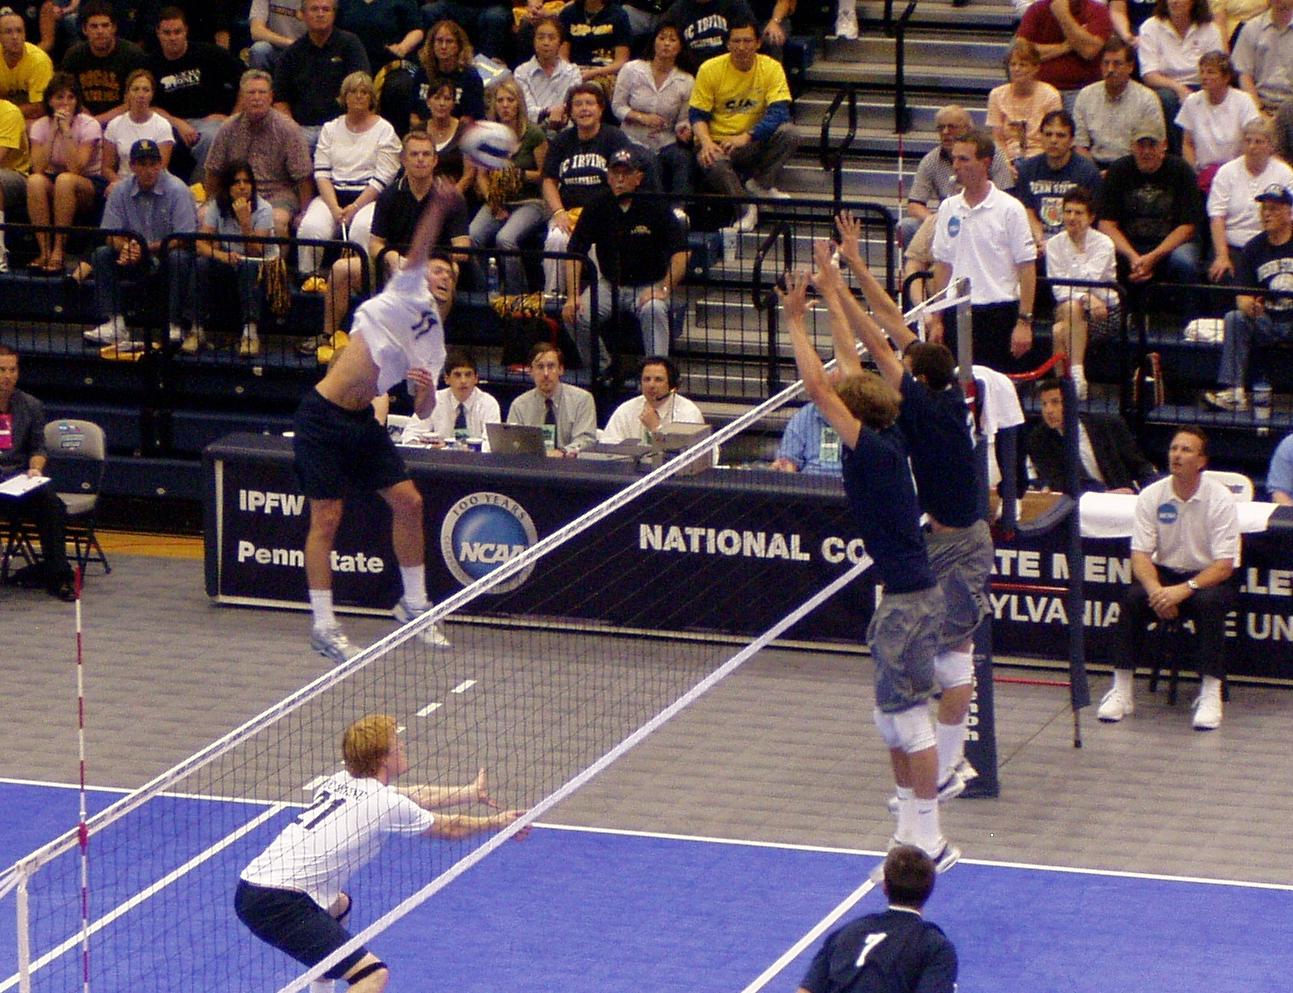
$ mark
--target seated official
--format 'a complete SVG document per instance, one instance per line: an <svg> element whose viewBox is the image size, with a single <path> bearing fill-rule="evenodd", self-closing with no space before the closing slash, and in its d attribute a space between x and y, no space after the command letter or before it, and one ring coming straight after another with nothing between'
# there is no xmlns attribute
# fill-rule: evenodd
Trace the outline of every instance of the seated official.
<svg viewBox="0 0 1293 993"><path fill-rule="evenodd" d="M39 400L17 388L19 373L18 355L10 346L0 345L0 482L22 475L33 477L42 476L48 459L44 440L46 420L43 406ZM0 497L0 513L32 517L37 524L43 558L38 572L50 595L70 601L75 599L72 571L66 556L65 539L66 508L49 483L28 491L22 498Z"/></svg>
<svg viewBox="0 0 1293 993"><path fill-rule="evenodd" d="M685 276L688 256L683 226L665 202L637 196L648 166L649 151L633 144L611 154L608 166L609 189L599 194L585 206L572 232L567 250L573 253L595 252L598 268L598 322L605 321L617 308L621 315L632 313L639 322L644 354L666 355L670 349L672 316L681 317L680 305L674 301L674 291ZM591 290L576 295L572 292L563 308L563 319L575 328L577 346L586 362L592 361ZM568 286L581 286L582 262L572 259L568 264Z"/></svg>
<svg viewBox="0 0 1293 993"><path fill-rule="evenodd" d="M1131 564L1134 581L1123 600L1117 628L1118 644L1113 686L1102 699L1097 715L1101 721L1116 722L1134 713L1133 678L1136 661L1145 658L1147 623L1180 620L1193 626L1187 655L1195 661L1203 683L1194 706L1193 726L1197 730L1214 730L1222 721L1221 681L1225 674L1225 620L1237 597L1230 580L1239 552L1239 528L1234 497L1225 486L1202 475L1208 463L1206 434L1196 427L1183 427L1174 434L1168 453L1170 475L1142 490L1136 501L1131 546Z"/></svg>
<svg viewBox="0 0 1293 993"><path fill-rule="evenodd" d="M465 445L468 438L481 439L483 450L488 450L486 424L502 422L500 406L495 398L479 388L478 368L474 356L466 350L454 349L447 353L443 375L447 386L437 391L435 407L428 418L413 417L405 427L399 443L406 445L422 445L447 441Z"/></svg>
<svg viewBox="0 0 1293 993"><path fill-rule="evenodd" d="M814 403L806 403L793 416L784 430L772 468L779 471L818 475L840 476L842 472L840 441L839 435L824 419Z"/></svg>
<svg viewBox="0 0 1293 993"><path fill-rule="evenodd" d="M529 372L535 387L514 400L508 412L507 423L543 427L548 455L556 457L577 455L579 451L595 443L597 439L595 402L590 392L561 381L565 371L563 356L559 348L546 342L538 342L530 351Z"/></svg>
<svg viewBox="0 0 1293 993"><path fill-rule="evenodd" d="M1079 413L1079 492L1135 493L1159 478L1158 470L1140 451L1126 423L1119 417ZM1039 386L1042 420L1027 436L1027 452L1037 470L1038 480L1045 489L1061 493L1066 492L1063 392L1059 380L1049 378Z"/></svg>
<svg viewBox="0 0 1293 993"><path fill-rule="evenodd" d="M640 368L640 395L624 402L613 413L602 433L601 441L606 444L614 444L635 439L649 445L654 441L656 433L673 424L705 424L704 418L697 404L677 393L680 380L677 366L664 355L652 355L643 359Z"/></svg>

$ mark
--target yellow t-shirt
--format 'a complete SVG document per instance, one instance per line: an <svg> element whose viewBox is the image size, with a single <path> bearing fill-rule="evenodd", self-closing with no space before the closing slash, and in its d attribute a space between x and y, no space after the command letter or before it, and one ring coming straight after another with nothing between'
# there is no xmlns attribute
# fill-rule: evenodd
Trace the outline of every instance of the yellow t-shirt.
<svg viewBox="0 0 1293 993"><path fill-rule="evenodd" d="M6 162L4 166L26 176L30 173L30 149L25 119L16 105L7 100L0 100L0 149L8 150L18 149L18 156Z"/></svg>
<svg viewBox="0 0 1293 993"><path fill-rule="evenodd" d="M709 132L715 140L747 133L757 124L771 103L790 101L791 96L784 71L780 63L768 56L756 55L755 65L747 72L740 72L732 66L730 53L707 60L700 68L692 92L690 107L710 113Z"/></svg>
<svg viewBox="0 0 1293 993"><path fill-rule="evenodd" d="M6 99L16 103L40 103L53 73L53 65L48 55L37 46L25 41L23 57L11 69L4 58L0 56L0 99Z"/></svg>

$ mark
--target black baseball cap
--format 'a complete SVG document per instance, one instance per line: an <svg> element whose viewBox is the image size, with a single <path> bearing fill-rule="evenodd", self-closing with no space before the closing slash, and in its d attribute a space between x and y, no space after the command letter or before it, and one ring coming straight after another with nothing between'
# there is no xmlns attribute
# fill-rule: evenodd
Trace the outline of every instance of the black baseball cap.
<svg viewBox="0 0 1293 993"><path fill-rule="evenodd" d="M1254 197L1255 201L1261 203L1266 202L1293 205L1293 193L1285 186L1278 184L1271 184Z"/></svg>
<svg viewBox="0 0 1293 993"><path fill-rule="evenodd" d="M619 167L624 167L643 172L647 171L649 164L646 151L636 145L631 145L612 153L608 163L608 169Z"/></svg>
<svg viewBox="0 0 1293 993"><path fill-rule="evenodd" d="M156 142L150 139L139 139L132 144L129 155L129 162L134 163L150 160L160 162L162 158L159 147Z"/></svg>

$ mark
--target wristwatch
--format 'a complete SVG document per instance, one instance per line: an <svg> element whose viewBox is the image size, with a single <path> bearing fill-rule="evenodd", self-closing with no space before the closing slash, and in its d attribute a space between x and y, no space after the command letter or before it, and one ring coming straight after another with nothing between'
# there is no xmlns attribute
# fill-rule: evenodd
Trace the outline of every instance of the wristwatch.
<svg viewBox="0 0 1293 993"><path fill-rule="evenodd" d="M1027 321L1031 321L1033 318L1033 314L1030 312L1022 312L1022 311L1018 313L1018 320Z"/></svg>
<svg viewBox="0 0 1293 993"><path fill-rule="evenodd" d="M1187 586L1191 591L1196 592L1200 589L1199 585L1194 578L1191 578L1186 581Z"/></svg>

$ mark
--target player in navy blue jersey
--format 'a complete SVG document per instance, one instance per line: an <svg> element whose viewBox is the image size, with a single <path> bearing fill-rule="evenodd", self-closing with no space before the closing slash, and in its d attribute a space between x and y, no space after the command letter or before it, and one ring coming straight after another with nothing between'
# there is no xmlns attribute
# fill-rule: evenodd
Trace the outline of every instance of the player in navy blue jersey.
<svg viewBox="0 0 1293 993"><path fill-rule="evenodd" d="M903 845L890 851L884 865L883 887L889 901L889 909L850 922L828 935L801 983L799 993L954 993L959 965L954 946L938 926L923 919L921 910L935 887L936 871L933 862L917 848Z"/></svg>

